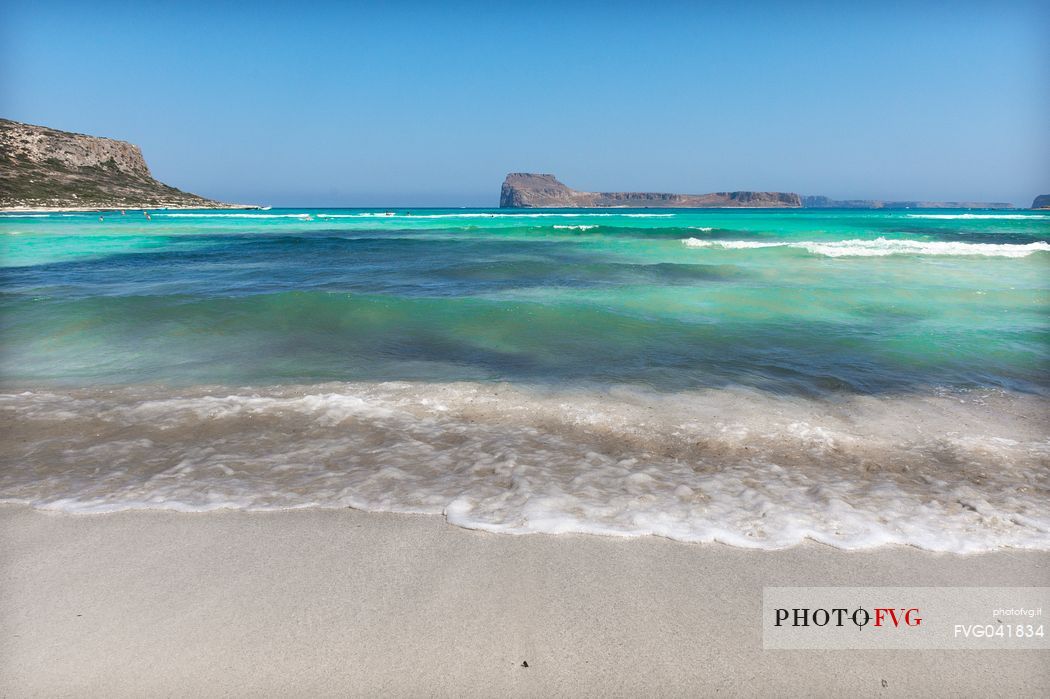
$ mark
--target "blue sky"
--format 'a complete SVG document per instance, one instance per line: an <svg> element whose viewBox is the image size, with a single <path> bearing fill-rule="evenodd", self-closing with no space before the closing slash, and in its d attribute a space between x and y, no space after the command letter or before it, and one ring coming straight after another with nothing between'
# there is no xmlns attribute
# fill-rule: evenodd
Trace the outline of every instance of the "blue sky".
<svg viewBox="0 0 1050 699"><path fill-rule="evenodd" d="M223 3L0 2L0 116L139 143L156 177L182 188L216 198L281 205L494 205L506 171L552 172L579 189L699 192L743 189L792 191L840 197L993 200L1025 204L1050 187L1050 3L1039 2L837 3L573 3Z"/></svg>

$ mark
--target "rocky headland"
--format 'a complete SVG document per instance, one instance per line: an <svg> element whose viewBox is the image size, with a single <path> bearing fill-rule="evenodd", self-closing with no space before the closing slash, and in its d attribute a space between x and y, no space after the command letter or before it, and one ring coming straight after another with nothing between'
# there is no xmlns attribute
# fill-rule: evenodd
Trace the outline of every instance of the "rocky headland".
<svg viewBox="0 0 1050 699"><path fill-rule="evenodd" d="M1040 195L1035 198L1032 205L1031 209L1050 209L1050 194L1043 194L1045 195Z"/></svg>
<svg viewBox="0 0 1050 699"><path fill-rule="evenodd" d="M571 189L549 174L510 173L501 187L500 208L575 208L598 207L661 208L765 207L778 208L802 206L799 195L795 193L739 191L692 195L686 194L639 192L588 192Z"/></svg>
<svg viewBox="0 0 1050 699"><path fill-rule="evenodd" d="M138 146L123 141L68 132L4 119L0 119L0 209L14 210L67 208L74 209L161 208L228 208L234 206L185 192L156 180L152 175Z"/></svg>

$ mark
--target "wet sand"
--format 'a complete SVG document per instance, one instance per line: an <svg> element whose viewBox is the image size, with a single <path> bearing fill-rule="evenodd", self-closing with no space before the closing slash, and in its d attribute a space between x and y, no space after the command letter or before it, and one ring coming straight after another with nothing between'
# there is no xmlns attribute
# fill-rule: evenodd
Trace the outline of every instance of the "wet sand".
<svg viewBox="0 0 1050 699"><path fill-rule="evenodd" d="M763 585L1010 586L1050 585L1050 552L1007 551L964 556L897 547L850 553L814 543L780 551L743 550L720 545L690 545L652 537L631 539L574 535L497 535L455 528L439 517L322 510L193 514L145 512L74 516L7 506L0 509L0 689L4 696L309 695L365 694L487 696L674 695L1045 696L1050 692L1050 651L763 651L759 620Z"/></svg>

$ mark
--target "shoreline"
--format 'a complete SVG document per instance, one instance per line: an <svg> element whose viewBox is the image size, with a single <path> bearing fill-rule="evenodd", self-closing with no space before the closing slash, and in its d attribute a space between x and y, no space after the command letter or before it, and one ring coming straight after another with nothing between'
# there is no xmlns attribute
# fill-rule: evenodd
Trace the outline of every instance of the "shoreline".
<svg viewBox="0 0 1050 699"><path fill-rule="evenodd" d="M653 534L688 542L723 542L742 548L783 549L809 539L856 551L893 543L961 553L1005 547L1050 550L1047 528L1043 399L1016 395L858 397L836 402L769 395L760 391L715 389L669 394L620 387L606 389L534 387L478 382L356 382L241 388L210 386L164 390L139 386L0 393L0 413L8 430L0 460L10 464L1 489L5 502L87 513L164 507L176 511L242 510L261 511L313 507L441 514L456 526L502 533L582 533L630 536Z"/></svg>
<svg viewBox="0 0 1050 699"><path fill-rule="evenodd" d="M615 206L589 207L558 207L444 206L339 206L281 206L276 208L294 210L373 210L382 211L414 209L427 210L474 210L500 212L561 211L572 209L582 212L612 210L678 211L689 212L718 211L735 211L780 212L791 211L832 212L847 211L874 212L959 211L992 211L1022 213L1050 211L1048 207L1036 208L1017 207L1007 208L982 208L962 207L954 209L943 207L890 208L884 207L757 207L735 206L683 207L637 207ZM251 204L232 204L225 206L161 206L153 207L131 206L83 207L0 207L0 214L21 213L88 213L126 210L141 211L214 210L218 211L239 210L265 210L273 207Z"/></svg>
<svg viewBox="0 0 1050 699"><path fill-rule="evenodd" d="M131 206L83 207L0 207L0 214L67 213L97 213L127 211L156 211L199 210L233 211L242 210L260 210L265 207L257 205L231 205L222 207L176 206L163 206L153 207Z"/></svg>
<svg viewBox="0 0 1050 699"><path fill-rule="evenodd" d="M850 553L814 543L779 551L754 551L709 544L684 544L653 537L630 539L576 535L507 536L459 529L434 516L305 509L267 513L225 512L201 514L134 512L82 517L0 505L0 542L2 546L0 614L7 632L0 639L0 684L14 695L303 694L624 695L647 691L664 695L810 693L867 696L1004 694L1040 697L1050 688L1049 651L764 651L759 620L763 586L1045 586L1050 564L1049 552L1009 551L967 555L935 554L902 546Z"/></svg>

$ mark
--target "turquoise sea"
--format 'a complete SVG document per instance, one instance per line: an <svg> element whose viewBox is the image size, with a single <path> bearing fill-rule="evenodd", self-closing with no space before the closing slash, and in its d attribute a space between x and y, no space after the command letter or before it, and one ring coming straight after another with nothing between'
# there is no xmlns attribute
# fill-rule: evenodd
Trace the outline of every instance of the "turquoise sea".
<svg viewBox="0 0 1050 699"><path fill-rule="evenodd" d="M1024 211L278 209L263 211L178 211L86 213L11 214L0 217L3 455L0 500L78 512L164 506L177 509L331 507L442 513L455 524L511 533L577 531L777 547L812 538L850 549L895 542L942 550L983 550L1005 546L1050 548L1050 475L1046 401L1050 387L1050 214Z"/></svg>

